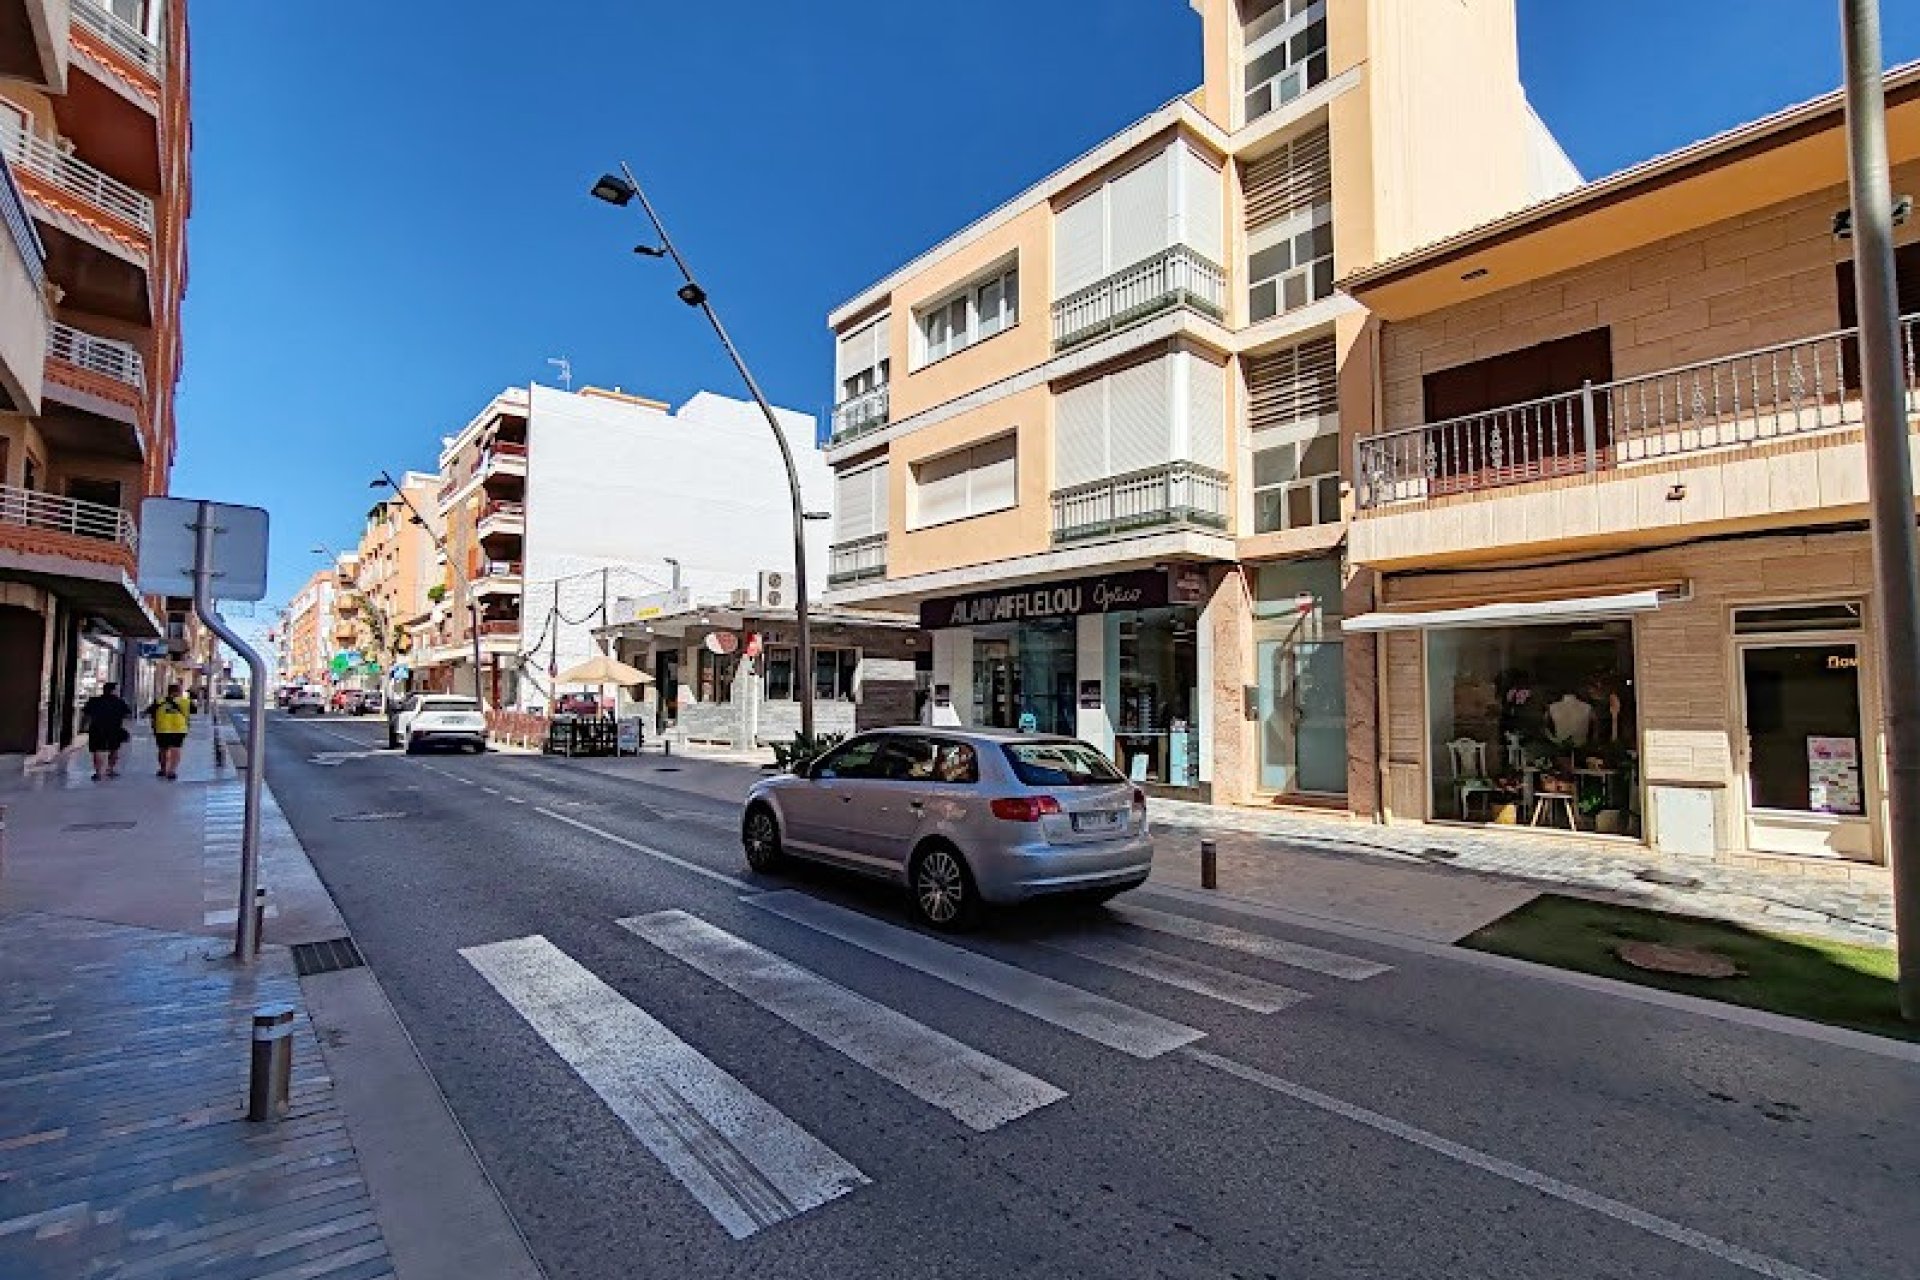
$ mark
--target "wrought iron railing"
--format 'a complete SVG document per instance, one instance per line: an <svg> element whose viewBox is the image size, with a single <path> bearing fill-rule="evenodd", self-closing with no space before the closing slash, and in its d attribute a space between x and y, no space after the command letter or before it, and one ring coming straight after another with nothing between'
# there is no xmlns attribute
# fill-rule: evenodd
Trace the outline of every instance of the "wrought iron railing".
<svg viewBox="0 0 1920 1280"><path fill-rule="evenodd" d="M72 21L97 35L116 51L134 62L158 80L163 74L164 60L160 45L136 27L112 12L97 0L72 0Z"/></svg>
<svg viewBox="0 0 1920 1280"><path fill-rule="evenodd" d="M144 390L144 362L138 350L128 343L94 336L62 323L55 323L49 331L48 356L65 364L99 374L139 390Z"/></svg>
<svg viewBox="0 0 1920 1280"><path fill-rule="evenodd" d="M56 143L28 131L16 117L0 114L0 151L19 170L37 177L151 236L155 225L153 199L62 150Z"/></svg>
<svg viewBox="0 0 1920 1280"><path fill-rule="evenodd" d="M30 281L36 292L44 294L47 279L45 271L46 252L24 204L24 199L16 183L6 153L0 148L0 219L5 225L5 232L16 246Z"/></svg>
<svg viewBox="0 0 1920 1280"><path fill-rule="evenodd" d="M1112 536L1134 530L1168 526L1192 525L1224 531L1228 522L1229 485L1225 474L1184 460L1054 492L1052 496L1053 540L1057 543Z"/></svg>
<svg viewBox="0 0 1920 1280"><path fill-rule="evenodd" d="M1226 295L1225 270L1185 245L1175 245L1052 303L1053 340L1056 351L1086 342L1148 317L1179 307L1191 307L1217 319L1223 315Z"/></svg>
<svg viewBox="0 0 1920 1280"><path fill-rule="evenodd" d="M1666 458L1730 450L1862 422L1858 375L1857 330L1849 329L1635 377L1585 386L1579 390L1359 440L1354 458L1357 508L1364 511L1391 504L1505 487L1551 477L1609 470ZM1901 319L1902 363L1910 412L1920 412L1916 349L1920 313Z"/></svg>
<svg viewBox="0 0 1920 1280"><path fill-rule="evenodd" d="M885 576L887 563L887 534L879 533L833 545L830 549L828 582L831 587Z"/></svg>
<svg viewBox="0 0 1920 1280"><path fill-rule="evenodd" d="M119 543L130 550L138 551L137 525L132 515L121 508L12 486L0 486L0 523Z"/></svg>
<svg viewBox="0 0 1920 1280"><path fill-rule="evenodd" d="M883 383L874 388L847 400L834 407L831 440L836 443L855 438L885 426L889 422L890 400L890 384Z"/></svg>

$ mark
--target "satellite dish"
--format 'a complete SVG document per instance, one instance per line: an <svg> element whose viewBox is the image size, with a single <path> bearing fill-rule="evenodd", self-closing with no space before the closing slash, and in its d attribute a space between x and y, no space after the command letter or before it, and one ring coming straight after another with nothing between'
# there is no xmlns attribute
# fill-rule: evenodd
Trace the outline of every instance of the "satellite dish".
<svg viewBox="0 0 1920 1280"><path fill-rule="evenodd" d="M731 632L716 631L708 634L704 641L705 647L712 653L726 655L736 652L739 646L738 638Z"/></svg>

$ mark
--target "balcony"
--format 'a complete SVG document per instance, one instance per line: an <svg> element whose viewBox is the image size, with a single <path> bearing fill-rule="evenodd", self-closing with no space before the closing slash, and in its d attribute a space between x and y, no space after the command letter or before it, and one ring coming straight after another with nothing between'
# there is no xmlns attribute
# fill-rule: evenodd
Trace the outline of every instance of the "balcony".
<svg viewBox="0 0 1920 1280"><path fill-rule="evenodd" d="M54 537L29 540L39 549L61 554L69 551L83 559L103 558L92 553L95 545L109 554L105 557L130 564L138 549L138 529L133 515L120 508L12 486L0 486L0 525L10 532L28 530ZM9 542L24 541L10 536Z"/></svg>
<svg viewBox="0 0 1920 1280"><path fill-rule="evenodd" d="M115 14L98 0L72 0L72 25L98 40L116 59L131 66L157 83L164 75L164 55L160 45L132 24Z"/></svg>
<svg viewBox="0 0 1920 1280"><path fill-rule="evenodd" d="M828 587L845 585L885 576L887 561L887 534L881 533L833 545L830 549Z"/></svg>
<svg viewBox="0 0 1920 1280"><path fill-rule="evenodd" d="M1225 532L1228 524L1229 485L1225 474L1190 462L1176 462L1058 491L1052 494L1052 523L1054 544L1114 537L1135 531L1186 526Z"/></svg>
<svg viewBox="0 0 1920 1280"><path fill-rule="evenodd" d="M45 250L33 226L8 164L0 160L0 411L37 413L40 409L50 325L46 296Z"/></svg>
<svg viewBox="0 0 1920 1280"><path fill-rule="evenodd" d="M152 198L63 150L57 143L26 130L15 118L0 118L0 149L15 168L26 196L56 216L76 220L84 227L112 238L120 248L145 260L155 230L155 207Z"/></svg>
<svg viewBox="0 0 1920 1280"><path fill-rule="evenodd" d="M46 406L39 428L55 447L135 460L144 459L150 424L143 358L137 349L125 342L93 336L66 324L55 323L50 331L44 381Z"/></svg>
<svg viewBox="0 0 1920 1280"><path fill-rule="evenodd" d="M525 519L524 504L512 501L494 501L486 504L482 511L477 526L478 536L483 539L493 536L523 536L525 529Z"/></svg>
<svg viewBox="0 0 1920 1280"><path fill-rule="evenodd" d="M890 400L890 386L883 383L873 389L839 404L833 409L831 442L838 445L884 427L889 422Z"/></svg>
<svg viewBox="0 0 1920 1280"><path fill-rule="evenodd" d="M1675 526L1754 521L1864 505L1865 481L1855 330L1846 330L1662 371L1363 439L1356 444L1353 558L1381 564L1498 546L1600 540L1628 544L1651 541ZM1919 314L1900 321L1908 413L1920 415Z"/></svg>
<svg viewBox="0 0 1920 1280"><path fill-rule="evenodd" d="M522 563L518 561L491 561L483 566L479 574L473 579L472 590L476 596L485 597L491 595L518 595L522 588Z"/></svg>
<svg viewBox="0 0 1920 1280"><path fill-rule="evenodd" d="M1217 320L1223 318L1226 296L1226 279L1223 269L1186 246L1176 245L1052 303L1052 332L1055 351L1061 351L1100 338L1151 316L1185 306Z"/></svg>
<svg viewBox="0 0 1920 1280"><path fill-rule="evenodd" d="M19 80L56 94L63 92L67 82L69 23L67 0L0 0L0 79Z"/></svg>

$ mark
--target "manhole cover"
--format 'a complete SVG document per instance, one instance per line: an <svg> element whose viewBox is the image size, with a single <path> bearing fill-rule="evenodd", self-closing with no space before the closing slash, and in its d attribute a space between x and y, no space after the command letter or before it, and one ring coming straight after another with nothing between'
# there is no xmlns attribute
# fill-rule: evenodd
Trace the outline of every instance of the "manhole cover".
<svg viewBox="0 0 1920 1280"><path fill-rule="evenodd" d="M389 812L368 812L334 815L333 820L340 822L373 822L386 821L404 818L410 815L403 812L393 811Z"/></svg>
<svg viewBox="0 0 1920 1280"><path fill-rule="evenodd" d="M291 948L297 974L301 977L364 966L364 960L350 936L309 943L298 944Z"/></svg>
<svg viewBox="0 0 1920 1280"><path fill-rule="evenodd" d="M1666 974L1712 979L1722 979L1743 976L1743 971L1730 959L1716 953L1639 941L1629 941L1616 946L1615 953L1622 961L1638 969Z"/></svg>
<svg viewBox="0 0 1920 1280"><path fill-rule="evenodd" d="M98 821L70 824L66 826L62 830L70 832L120 830L132 829L138 824L134 821Z"/></svg>
<svg viewBox="0 0 1920 1280"><path fill-rule="evenodd" d="M681 767L677 766L656 766L650 771L655 772L678 772L683 771Z"/></svg>

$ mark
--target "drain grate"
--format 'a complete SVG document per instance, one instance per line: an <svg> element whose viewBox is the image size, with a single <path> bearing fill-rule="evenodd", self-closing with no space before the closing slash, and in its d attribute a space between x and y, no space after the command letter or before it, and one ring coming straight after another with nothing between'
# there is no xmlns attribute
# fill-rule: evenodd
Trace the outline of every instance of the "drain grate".
<svg viewBox="0 0 1920 1280"><path fill-rule="evenodd" d="M62 829L68 832L122 830L134 829L138 823L128 820L110 820L69 824Z"/></svg>
<svg viewBox="0 0 1920 1280"><path fill-rule="evenodd" d="M301 977L365 966L365 962L350 936L296 945L291 949L297 972Z"/></svg>

